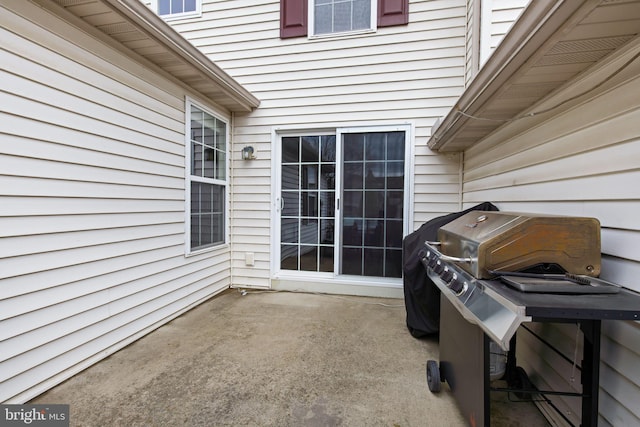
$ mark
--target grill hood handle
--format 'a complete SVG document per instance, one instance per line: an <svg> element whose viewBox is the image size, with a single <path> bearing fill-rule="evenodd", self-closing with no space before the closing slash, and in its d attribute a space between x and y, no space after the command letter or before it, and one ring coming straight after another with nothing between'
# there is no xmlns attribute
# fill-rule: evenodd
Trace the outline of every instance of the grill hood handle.
<svg viewBox="0 0 640 427"><path fill-rule="evenodd" d="M455 257L447 255L441 254L443 253L438 252L439 258L445 261L454 262L460 262L473 263L477 261L477 258L469 257L465 258L461 257ZM442 244L441 242L425 241L426 246L427 245L434 246L441 246Z"/></svg>

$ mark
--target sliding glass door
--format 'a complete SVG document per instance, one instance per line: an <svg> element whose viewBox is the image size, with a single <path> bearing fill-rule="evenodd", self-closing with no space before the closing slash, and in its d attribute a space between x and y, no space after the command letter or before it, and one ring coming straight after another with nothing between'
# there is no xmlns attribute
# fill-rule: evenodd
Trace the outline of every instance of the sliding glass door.
<svg viewBox="0 0 640 427"><path fill-rule="evenodd" d="M371 131L355 131L338 128L334 134L305 134L281 136L280 145L277 210L280 239L277 250L280 271L300 271L339 275L399 278L402 274L402 242L406 219L406 148L407 130Z"/></svg>

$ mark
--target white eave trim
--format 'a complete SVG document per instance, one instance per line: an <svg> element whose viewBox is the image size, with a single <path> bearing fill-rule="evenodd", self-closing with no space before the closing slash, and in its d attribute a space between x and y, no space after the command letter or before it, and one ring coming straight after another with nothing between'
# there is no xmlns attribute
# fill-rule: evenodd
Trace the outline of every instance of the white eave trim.
<svg viewBox="0 0 640 427"><path fill-rule="evenodd" d="M163 20L139 0L101 0L109 5L123 17L151 38L167 48L193 67L216 82L222 90L238 102L242 108L237 110L250 111L258 107L260 102L255 96L216 65L204 54L185 39Z"/></svg>
<svg viewBox="0 0 640 427"><path fill-rule="evenodd" d="M471 119L460 112L473 116L479 109L489 102L505 83L517 77L522 67L530 66L537 51L546 46L550 38L568 25L576 25L570 19L580 10L582 16L598 6L599 0L576 1L572 0L557 0L553 1L532 1L484 65L459 98L457 102L436 128L426 144L434 151L446 151L446 145L465 125Z"/></svg>

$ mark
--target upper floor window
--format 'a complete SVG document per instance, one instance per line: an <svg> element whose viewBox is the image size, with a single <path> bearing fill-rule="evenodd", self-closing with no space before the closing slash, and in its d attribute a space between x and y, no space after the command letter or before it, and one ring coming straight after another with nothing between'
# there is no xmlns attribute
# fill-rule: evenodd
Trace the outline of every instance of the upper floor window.
<svg viewBox="0 0 640 427"><path fill-rule="evenodd" d="M313 26L312 35L318 35L359 31L363 31L375 29L376 4L371 0L313 0L313 9L312 7L313 18L311 21Z"/></svg>
<svg viewBox="0 0 640 427"><path fill-rule="evenodd" d="M308 36L323 36L333 34L346 34L357 32L373 31L381 27L400 25L406 25L409 21L409 0L280 0L280 38L286 38Z"/></svg>
<svg viewBox="0 0 640 427"><path fill-rule="evenodd" d="M181 18L197 16L201 15L201 0L154 0L155 9L159 15L165 18Z"/></svg>

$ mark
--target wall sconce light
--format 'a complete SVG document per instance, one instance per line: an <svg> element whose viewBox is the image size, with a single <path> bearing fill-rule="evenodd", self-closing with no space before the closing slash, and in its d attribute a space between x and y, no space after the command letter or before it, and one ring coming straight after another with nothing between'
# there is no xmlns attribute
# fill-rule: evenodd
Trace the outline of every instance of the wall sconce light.
<svg viewBox="0 0 640 427"><path fill-rule="evenodd" d="M251 146L245 146L242 150L242 159L245 160L252 160L256 158L254 152L254 148Z"/></svg>

